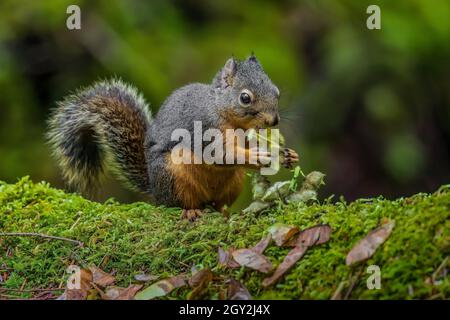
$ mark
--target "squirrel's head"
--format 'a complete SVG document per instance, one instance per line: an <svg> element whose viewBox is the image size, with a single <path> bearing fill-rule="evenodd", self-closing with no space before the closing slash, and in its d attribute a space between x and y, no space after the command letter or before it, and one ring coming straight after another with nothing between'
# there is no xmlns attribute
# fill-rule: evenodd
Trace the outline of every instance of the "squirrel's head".
<svg viewBox="0 0 450 320"><path fill-rule="evenodd" d="M228 122L232 123L235 128L240 128L244 129L270 127L275 126L279 123L278 102L280 94L279 90L272 82L254 55L243 61L239 61L232 57L228 59L224 66L215 77L213 83L215 87L219 89L221 95L221 99L225 98L223 109Z"/></svg>

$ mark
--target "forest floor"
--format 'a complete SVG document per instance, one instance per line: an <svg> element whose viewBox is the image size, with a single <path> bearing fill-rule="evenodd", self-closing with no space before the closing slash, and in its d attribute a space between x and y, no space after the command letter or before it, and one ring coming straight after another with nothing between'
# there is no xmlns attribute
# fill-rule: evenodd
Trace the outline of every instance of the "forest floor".
<svg viewBox="0 0 450 320"><path fill-rule="evenodd" d="M156 281L183 274L190 275L193 269L210 268L215 278L203 289L202 297L208 299L222 299L226 279L234 278L245 286L254 299L322 299L339 298L362 299L450 299L450 280L448 272L450 249L450 186L445 186L432 194L420 194L392 201L381 198L363 199L350 203L343 201L306 204L284 204L280 202L259 214L234 212L227 217L217 212L206 214L193 223L180 219L181 209L158 207L145 203L121 204L113 200L100 203L89 201L80 196L52 188L46 183L34 183L27 177L14 184L0 183L0 298L30 298L43 297L42 292L47 292L47 298L55 298L61 294L69 275L65 269L72 264L85 268L94 265L113 275L116 286L125 287L135 283L141 283L144 288ZM218 248L251 248L268 234L269 228L278 222L303 229L320 224L328 224L332 230L329 242L312 247L274 286L264 287L261 282L267 275L247 267L229 268L218 263ZM350 267L346 265L346 256L356 243L385 221L396 221L391 235L368 260ZM291 249L271 244L263 253L274 266L278 266ZM368 289L367 281L371 274L366 271L369 265L379 266L381 274L381 289ZM186 285L171 291L165 298L185 299L193 289ZM15 236L9 233L36 233L80 241L83 245L72 241L36 236ZM155 280L144 283L137 281L135 276L144 274Z"/></svg>

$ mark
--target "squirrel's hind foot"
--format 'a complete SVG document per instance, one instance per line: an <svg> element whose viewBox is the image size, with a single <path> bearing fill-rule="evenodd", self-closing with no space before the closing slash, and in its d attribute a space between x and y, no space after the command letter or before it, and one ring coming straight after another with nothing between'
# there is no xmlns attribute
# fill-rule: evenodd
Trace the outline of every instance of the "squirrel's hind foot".
<svg viewBox="0 0 450 320"><path fill-rule="evenodd" d="M203 210L199 209L183 209L182 212L181 218L183 219L187 219L188 221L193 222L203 215Z"/></svg>

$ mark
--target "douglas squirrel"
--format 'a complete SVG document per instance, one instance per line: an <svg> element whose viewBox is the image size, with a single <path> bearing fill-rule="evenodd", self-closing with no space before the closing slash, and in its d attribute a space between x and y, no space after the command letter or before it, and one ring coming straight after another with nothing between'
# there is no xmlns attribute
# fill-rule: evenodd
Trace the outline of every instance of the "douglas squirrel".
<svg viewBox="0 0 450 320"><path fill-rule="evenodd" d="M210 84L193 83L176 90L166 100L155 117L151 117L147 103L136 89L116 79L96 83L67 97L57 105L49 121L50 127L48 138L67 183L81 191L87 191L95 186L104 168L108 168L131 188L152 196L156 204L183 208L183 217L194 220L199 216L206 205L211 205L220 211L226 205L231 205L241 192L245 168L259 169L263 164L251 164L249 160L242 164L174 164L170 156L175 143L170 136L175 129L185 128L193 135L194 121L201 121L203 130L217 128L223 132L227 129L243 129L272 127L279 123L278 104L280 92L269 78L253 54L243 62L231 57ZM299 159L294 150L285 149L284 165L288 166ZM249 159L250 149L236 147L236 155L240 153Z"/></svg>

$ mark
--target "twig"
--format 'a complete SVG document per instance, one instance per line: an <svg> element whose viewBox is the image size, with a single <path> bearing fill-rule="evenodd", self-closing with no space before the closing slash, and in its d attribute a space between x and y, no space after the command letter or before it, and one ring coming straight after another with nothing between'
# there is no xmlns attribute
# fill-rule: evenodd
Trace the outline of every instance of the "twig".
<svg viewBox="0 0 450 320"><path fill-rule="evenodd" d="M333 294L331 298L331 300L341 300L342 298L342 292L345 288L346 283L348 282L344 281L341 281L343 282L340 282L337 288Z"/></svg>
<svg viewBox="0 0 450 320"><path fill-rule="evenodd" d="M10 299L15 300L20 300L17 296L13 295L0 294L0 300L12 300Z"/></svg>
<svg viewBox="0 0 450 320"><path fill-rule="evenodd" d="M447 256L442 262L432 275L432 280L434 285L436 281L439 277L445 277L447 273L446 267L447 267L450 257L450 256Z"/></svg>
<svg viewBox="0 0 450 320"><path fill-rule="evenodd" d="M11 233L0 233L0 237L5 236L32 236L50 239L66 241L69 242L74 243L82 247L84 246L83 242L76 240L71 239L63 237L54 236L37 233L26 233L15 232Z"/></svg>
<svg viewBox="0 0 450 320"><path fill-rule="evenodd" d="M45 292L58 291L62 291L66 289L62 288L43 288L25 289L18 289L10 288L0 287L0 291L8 291L21 293L34 292Z"/></svg>
<svg viewBox="0 0 450 320"><path fill-rule="evenodd" d="M361 266L357 274L353 277L351 277L350 287L348 289L344 297L344 300L348 300L350 297L353 290L361 275L363 270L363 266Z"/></svg>
<svg viewBox="0 0 450 320"><path fill-rule="evenodd" d="M27 282L27 279L25 279L22 284L20 288L20 290L23 290L24 289Z"/></svg>
<svg viewBox="0 0 450 320"><path fill-rule="evenodd" d="M78 218L69 229L69 231L73 230L73 229L79 222L81 218L81 216L78 217Z"/></svg>

